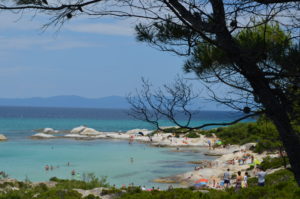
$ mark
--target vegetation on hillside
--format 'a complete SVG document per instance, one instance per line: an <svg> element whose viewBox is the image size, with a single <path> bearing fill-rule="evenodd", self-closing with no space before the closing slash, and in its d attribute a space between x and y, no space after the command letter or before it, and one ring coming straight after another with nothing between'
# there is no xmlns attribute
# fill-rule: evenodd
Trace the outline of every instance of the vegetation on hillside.
<svg viewBox="0 0 300 199"><path fill-rule="evenodd" d="M164 132L173 133L177 136L185 134L186 137L193 138L199 137L200 133L201 134L211 138L213 133L221 140L223 144L227 145L228 144L233 144L242 145L248 143L253 143L253 142L257 143L256 147L255 147L254 151L260 153L264 151L267 151L271 152L282 149L282 142L280 141L279 134L274 125L269 120L262 116L255 122L239 123L229 126L221 127L208 130L192 130L188 131L187 129L177 128L172 128L164 129Z"/></svg>
<svg viewBox="0 0 300 199"><path fill-rule="evenodd" d="M230 199L239 199L250 198L248 199L270 198L274 199L291 198L295 199L300 198L300 188L298 187L291 171L284 169L266 176L266 187L257 187L257 179L253 178L249 178L249 187L241 189L239 192L235 192L233 188L228 189L224 191L208 190L204 193L194 190L194 188L185 189L181 188L163 191L143 191L138 187L133 187L127 188L125 193L118 189L111 187L101 194L115 194L113 198L120 199L188 199L219 199L223 198ZM0 199L31 199L35 198L42 199L98 199L102 197L90 195L83 198L77 191L73 190L74 188L83 187L88 187L93 188L89 182L73 180L64 180L53 178L58 184L54 187L50 188L43 184L36 186L32 186L28 184L21 183L22 185L18 183L9 183L1 186ZM7 188L10 187L18 187L19 190L12 190ZM107 186L106 181L103 186Z"/></svg>

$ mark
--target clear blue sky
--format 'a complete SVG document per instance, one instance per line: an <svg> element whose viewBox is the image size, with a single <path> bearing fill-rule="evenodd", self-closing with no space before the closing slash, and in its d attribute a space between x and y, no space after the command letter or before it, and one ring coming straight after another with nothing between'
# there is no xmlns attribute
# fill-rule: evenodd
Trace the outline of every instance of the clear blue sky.
<svg viewBox="0 0 300 199"><path fill-rule="evenodd" d="M194 77L193 74L184 75L182 68L185 58L151 48L145 43L137 42L134 35L134 24L127 20L73 18L60 29L52 26L43 33L41 28L49 19L39 17L23 16L1 13L0 22L0 98L14 98L47 97L61 95L76 95L89 98L97 98L115 95L125 96L141 86L141 77L147 78L156 86L172 82L178 74L187 77ZM220 95L226 90L220 85L216 85L216 90ZM194 80L196 90L201 90L201 85ZM204 91L201 95L206 99L208 94Z"/></svg>
<svg viewBox="0 0 300 199"><path fill-rule="evenodd" d="M147 78L157 85L169 82L175 78L176 74L183 74L182 70L182 66L184 59L173 55L169 53L164 53L154 49L143 43L138 43L134 36L133 25L127 21L118 21L95 19L73 19L67 23L58 31L58 27L50 28L44 32L41 31L41 27L45 22L37 17L33 19L24 15L20 20L19 16L10 14L1 14L0 25L0 98L4 98L37 97L35 96L45 97L59 95L76 95L94 98L115 95L123 96L131 92L140 85L140 80L142 76Z"/></svg>

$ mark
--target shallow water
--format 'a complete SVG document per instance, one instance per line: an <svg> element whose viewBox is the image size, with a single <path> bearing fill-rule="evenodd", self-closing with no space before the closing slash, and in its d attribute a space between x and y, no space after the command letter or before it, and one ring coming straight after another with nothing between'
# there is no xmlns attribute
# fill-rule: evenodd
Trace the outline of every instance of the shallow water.
<svg viewBox="0 0 300 199"><path fill-rule="evenodd" d="M193 169L194 165L186 163L190 160L199 160L209 158L199 153L175 152L170 152L173 148L161 148L148 146L147 144L135 143L129 145L127 141L105 140L81 141L65 139L53 139L51 140L34 140L10 141L1 143L0 158L1 156L0 168L10 175L8 176L22 180L28 178L32 181L44 181L54 176L61 178L72 178L71 173L73 169L80 175L84 173L93 173L97 176L107 176L109 184L115 184L119 186L123 184L128 184L132 182L136 184L150 186L163 186L151 182L152 179L171 175L187 171ZM54 170L45 171L45 165L53 166ZM69 161L70 166L66 166Z"/></svg>
<svg viewBox="0 0 300 199"><path fill-rule="evenodd" d="M190 150L182 149L178 152L173 148L164 148L152 147L143 143L134 143L130 145L127 141L113 140L90 140L88 141L67 139L33 140L28 137L34 134L34 129L37 129L49 127L60 130L69 130L80 125L84 125L102 131L126 131L135 128L143 128L152 129L150 125L142 122L130 119L126 113L122 110L118 111L114 110L75 109L23 108L16 107L6 108L0 107L0 133L8 137L9 140L5 142L0 142L0 171L5 171L10 177L22 180L28 178L32 181L45 181L54 176L61 178L74 178L79 179L79 176L85 173L94 173L97 177L107 176L109 183L119 185L133 183L139 185L166 187L168 185L152 183L151 180L160 177L164 177L188 171L193 169L195 165L186 163L189 161L215 158L205 156L197 151L203 151L207 150L203 148L194 148ZM211 112L194 121L198 123L204 123L208 121L227 121L232 113ZM45 171L45 165L53 166L54 170ZM73 169L78 173L75 177L70 176ZM164 125L170 125L166 121ZM70 166L66 166L69 161Z"/></svg>

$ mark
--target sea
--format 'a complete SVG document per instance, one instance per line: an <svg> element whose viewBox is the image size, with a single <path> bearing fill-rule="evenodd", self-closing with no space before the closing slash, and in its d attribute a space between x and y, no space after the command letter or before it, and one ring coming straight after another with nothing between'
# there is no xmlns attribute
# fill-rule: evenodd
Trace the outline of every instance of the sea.
<svg viewBox="0 0 300 199"><path fill-rule="evenodd" d="M60 108L28 107L0 107L0 134L4 134L8 139L8 141L0 142L0 170L8 174L10 178L15 178L19 180L29 180L34 182L41 181L46 181L53 177L68 179L76 179L81 180L83 175L92 174L99 178L105 177L109 184L119 186L132 184L150 187L154 186L164 188L169 184L163 184L155 183L151 180L161 177L169 176L189 171L193 169L195 165L188 163L189 161L214 159L215 158L203 155L207 149L202 147L180 148L180 150L170 147L153 147L146 143L141 143L135 142L129 145L128 141L103 139L95 140L53 139L30 139L37 129L48 128L52 128L56 130L70 130L76 127L83 125L93 128L99 131L110 132L125 132L132 129L148 129L153 131L154 127L147 123L139 120L133 119L129 114L128 110L114 109ZM241 116L241 113L224 111L203 111L196 114L191 123L193 125L215 122L226 122L231 121ZM173 124L165 120L161 120L161 126L172 126ZM186 122L186 118L178 118L182 123ZM45 171L46 165L54 169ZM76 172L75 176L71 175L72 169Z"/></svg>

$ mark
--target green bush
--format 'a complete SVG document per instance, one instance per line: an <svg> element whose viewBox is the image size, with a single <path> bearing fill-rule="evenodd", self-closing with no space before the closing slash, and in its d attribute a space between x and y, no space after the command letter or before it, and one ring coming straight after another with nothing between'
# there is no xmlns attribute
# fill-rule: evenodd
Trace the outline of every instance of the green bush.
<svg viewBox="0 0 300 199"><path fill-rule="evenodd" d="M292 173L288 170L281 170L266 176L266 186L262 187L257 186L257 178L249 178L249 188L244 188L237 192L235 192L234 188L227 189L226 191L209 190L209 193L202 193L197 191L193 189L175 189L167 191L156 191L136 193L128 193L121 196L120 199L245 199L284 199L296 199L300 198L300 189L297 184L294 178Z"/></svg>
<svg viewBox="0 0 300 199"><path fill-rule="evenodd" d="M193 131L188 133L187 132L186 137L191 138L199 138L200 136L197 132Z"/></svg>
<svg viewBox="0 0 300 199"><path fill-rule="evenodd" d="M93 194L89 194L89 195L83 198L84 199L100 199L100 197L92 195Z"/></svg>
<svg viewBox="0 0 300 199"><path fill-rule="evenodd" d="M121 190L119 189L117 189L113 187L114 188L107 189L103 189L101 194L104 195L112 194L121 193Z"/></svg>
<svg viewBox="0 0 300 199"><path fill-rule="evenodd" d="M83 180L73 180L63 179L59 179L55 177L50 178L50 181L54 181L57 182L57 187L62 188L69 189L73 188L88 189L92 189L98 187L109 187L109 185L107 182L107 177L101 177L100 179L95 176L94 174L90 173L89 174L85 174L82 176Z"/></svg>
<svg viewBox="0 0 300 199"><path fill-rule="evenodd" d="M282 157L270 158L272 157L266 157L266 159L265 157L260 165L261 168L265 170L269 169L273 169L278 168L284 166L284 161ZM288 162L287 158L286 156L286 161Z"/></svg>
<svg viewBox="0 0 300 199"><path fill-rule="evenodd" d="M248 188L244 188L237 192L234 191L234 188L227 189L224 191L213 190L207 189L209 193L203 193L193 188L187 189L179 188L181 189L174 189L166 191L141 191L139 187L133 187L127 188L127 193L116 195L116 199L245 199L286 199L296 199L300 198L300 189L295 181L293 173L287 169L283 169L266 176L266 185L263 187L257 187L257 178L250 178L248 182L249 186ZM82 195L75 191L71 187L67 188L58 184L55 188L46 188L41 184L35 187L23 188L18 191L11 191L7 193L0 193L0 199L63 199L81 199ZM119 189L112 188L107 190L107 194L116 193L121 193ZM99 199L99 197L91 195L82 198L85 199ZM54 179L61 184L61 179ZM85 183L87 182L81 181L79 181Z"/></svg>
<svg viewBox="0 0 300 199"><path fill-rule="evenodd" d="M257 143L256 148L255 146L254 151L260 153L264 151L274 151L279 149L282 144L279 137L279 134L274 125L269 121L265 119L261 119L256 122L242 123L238 123L230 126L224 127L208 130L204 133L206 135L215 134L219 137L223 144L235 144L242 145L248 143L253 142Z"/></svg>
<svg viewBox="0 0 300 199"><path fill-rule="evenodd" d="M44 192L40 193L38 197L40 199L79 199L81 198L81 194L76 191L72 190L53 189L52 189L51 190Z"/></svg>

